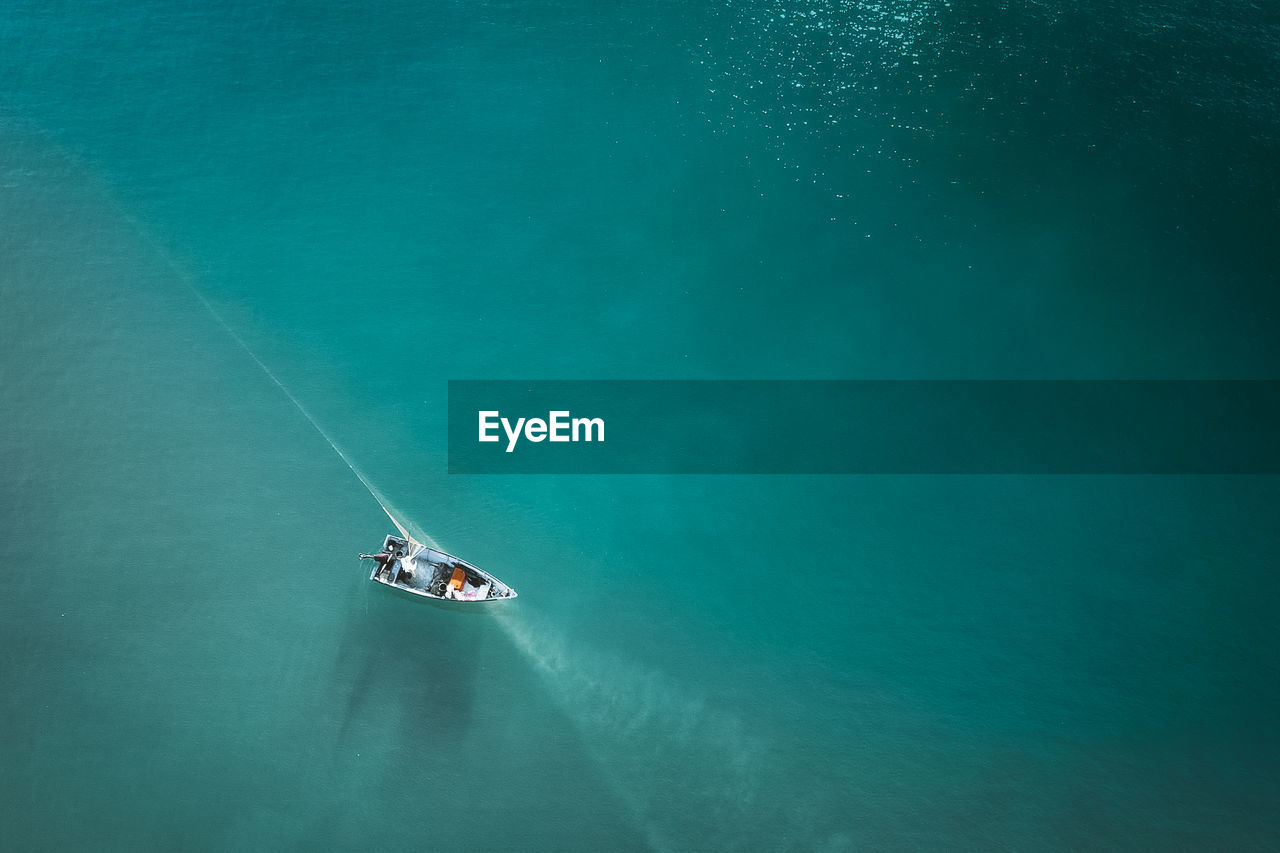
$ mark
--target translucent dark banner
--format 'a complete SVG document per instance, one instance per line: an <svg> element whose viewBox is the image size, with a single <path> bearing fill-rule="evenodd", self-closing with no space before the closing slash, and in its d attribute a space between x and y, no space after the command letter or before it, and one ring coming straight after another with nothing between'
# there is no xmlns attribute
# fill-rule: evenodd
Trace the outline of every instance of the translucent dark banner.
<svg viewBox="0 0 1280 853"><path fill-rule="evenodd" d="M463 474L1235 474L1280 473L1280 381L877 381L449 381L449 472Z"/></svg>

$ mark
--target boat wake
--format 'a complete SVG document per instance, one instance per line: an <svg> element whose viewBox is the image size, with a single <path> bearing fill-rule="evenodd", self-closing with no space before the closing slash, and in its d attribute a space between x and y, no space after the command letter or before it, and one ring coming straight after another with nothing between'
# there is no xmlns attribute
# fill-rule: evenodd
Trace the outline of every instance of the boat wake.
<svg viewBox="0 0 1280 853"><path fill-rule="evenodd" d="M402 535L436 547L435 541L416 525L406 520L402 525L401 519L408 519L407 515L396 508L342 449L301 402L232 327L205 296L188 275L157 240L131 215L124 213L137 234L151 245L152 249L187 287L209 314L280 390L316 431L331 447L375 500Z"/></svg>
<svg viewBox="0 0 1280 853"><path fill-rule="evenodd" d="M198 289L179 271L180 275L196 297L215 320L236 342L286 396L303 416L332 448L377 502L402 535L410 538L411 534L398 519L407 517L403 513L393 507L388 499L377 489L360 469L348 456L298 399L257 355L244 340L224 319Z"/></svg>
<svg viewBox="0 0 1280 853"><path fill-rule="evenodd" d="M771 747L764 739L754 736L740 720L678 685L658 671L646 671L632 662L582 648L550 629L532 624L517 608L505 608L492 614L546 684L554 700L575 725L613 792L623 802L650 845L657 850L765 848L782 850L789 835L778 835L790 822L772 815L767 778Z"/></svg>

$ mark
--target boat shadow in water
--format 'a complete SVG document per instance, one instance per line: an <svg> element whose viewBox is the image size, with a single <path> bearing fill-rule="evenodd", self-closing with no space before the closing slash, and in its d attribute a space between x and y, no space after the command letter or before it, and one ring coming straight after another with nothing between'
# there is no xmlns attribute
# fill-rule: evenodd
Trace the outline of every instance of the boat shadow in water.
<svg viewBox="0 0 1280 853"><path fill-rule="evenodd" d="M475 623L488 621L458 618L459 614L442 612L433 602L408 600L396 595L371 595L352 610L335 662L330 688L334 707L340 709L336 744L340 747L374 729L384 733L390 725L404 741L421 745L425 738L457 738L469 728L473 718L477 664L482 657L476 643L484 636Z"/></svg>

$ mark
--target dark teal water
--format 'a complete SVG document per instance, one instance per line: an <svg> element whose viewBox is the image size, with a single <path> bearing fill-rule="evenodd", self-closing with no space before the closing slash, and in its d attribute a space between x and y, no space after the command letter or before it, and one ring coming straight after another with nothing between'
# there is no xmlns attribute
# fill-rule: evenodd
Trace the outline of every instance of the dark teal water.
<svg viewBox="0 0 1280 853"><path fill-rule="evenodd" d="M461 477L445 474L444 385L449 378L1276 378L1279 29L1272 10L1224 3L626 3L230 4L183 10L166 3L12 3L0 18L0 631L0 847L30 849L1269 849L1278 843L1280 656L1276 646L1279 483L1271 477ZM421 532L510 582L522 597L483 616L442 610L374 588L353 557L389 532L378 505L288 399L201 304L203 296Z"/></svg>

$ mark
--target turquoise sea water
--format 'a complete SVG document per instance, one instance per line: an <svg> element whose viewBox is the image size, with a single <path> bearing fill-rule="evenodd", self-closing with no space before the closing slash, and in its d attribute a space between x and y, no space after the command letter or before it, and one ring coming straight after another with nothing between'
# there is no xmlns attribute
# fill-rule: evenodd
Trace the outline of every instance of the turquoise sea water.
<svg viewBox="0 0 1280 853"><path fill-rule="evenodd" d="M1280 483L1273 477L448 476L444 412L447 379L1276 378L1279 22L1272 11L1229 4L752 2L689 4L495 3L312 4L8 3L0 20L0 796L0 847L13 850L538 849L548 850L1269 849L1280 843L1280 650L1277 645ZM373 497L201 301L205 299L420 532L514 585L522 597L478 616L404 599L370 583L355 558L390 530Z"/></svg>

